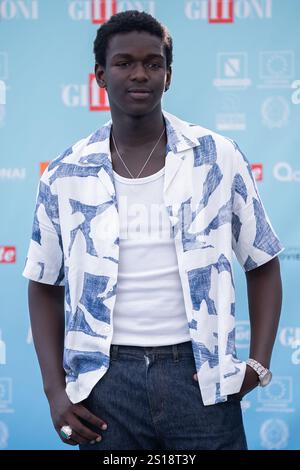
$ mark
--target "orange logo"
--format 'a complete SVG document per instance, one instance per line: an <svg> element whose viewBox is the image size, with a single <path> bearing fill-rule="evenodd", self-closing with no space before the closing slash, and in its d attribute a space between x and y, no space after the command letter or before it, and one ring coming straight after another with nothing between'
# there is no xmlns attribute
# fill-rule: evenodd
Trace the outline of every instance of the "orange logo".
<svg viewBox="0 0 300 470"><path fill-rule="evenodd" d="M49 161L44 161L46 162L40 162L40 175L41 177L43 173L47 167L49 163Z"/></svg>

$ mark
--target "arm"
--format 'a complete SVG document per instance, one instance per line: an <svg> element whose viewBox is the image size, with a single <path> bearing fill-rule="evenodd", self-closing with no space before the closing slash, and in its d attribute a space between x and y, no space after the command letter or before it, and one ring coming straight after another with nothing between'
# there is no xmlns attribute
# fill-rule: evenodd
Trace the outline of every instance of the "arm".
<svg viewBox="0 0 300 470"><path fill-rule="evenodd" d="M263 265L246 273L251 331L250 357L255 359L269 369L272 351L278 327L282 301L282 290L279 261L277 257Z"/></svg>
<svg viewBox="0 0 300 470"><path fill-rule="evenodd" d="M58 389L65 389L65 372L63 367L64 329L64 287L49 285L33 281L29 281L28 290L28 299L31 324L33 339L42 375L44 390L48 398Z"/></svg>
<svg viewBox="0 0 300 470"><path fill-rule="evenodd" d="M251 332L250 349L250 357L256 360L268 369L270 365L272 351L278 327L282 301L282 290L279 261L277 257L262 265L250 271L246 272L249 311ZM258 385L258 377L255 371L247 365L245 377L239 394L243 396Z"/></svg>
<svg viewBox="0 0 300 470"><path fill-rule="evenodd" d="M41 371L45 393L49 402L52 420L55 428L58 433L63 425L70 425L73 431L72 436L70 440L61 439L66 443L73 445L94 441L101 441L101 436L84 425L80 418L98 428L102 428L104 421L91 413L81 404L73 404L69 399L65 390L65 372L63 366L64 334L65 323L64 314L64 287L57 286L39 283L31 280L28 287L28 296L30 316L33 339Z"/></svg>

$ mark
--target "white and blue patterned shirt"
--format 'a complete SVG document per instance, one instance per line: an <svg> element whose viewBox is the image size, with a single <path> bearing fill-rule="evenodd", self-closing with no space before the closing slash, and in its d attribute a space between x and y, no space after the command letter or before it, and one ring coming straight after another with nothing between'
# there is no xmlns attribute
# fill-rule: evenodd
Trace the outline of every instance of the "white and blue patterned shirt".
<svg viewBox="0 0 300 470"><path fill-rule="evenodd" d="M246 272L267 262L280 253L282 248L261 202L249 163L237 145L233 141L197 125L193 125L163 111L166 124L167 138L163 197L172 228L188 324L202 398L205 406L225 401L228 395L239 392L247 365L237 357L235 345L235 295L233 275L233 252ZM52 161L40 179L31 239L23 275L27 278L38 282L65 287L65 304L66 324L63 366L66 372L66 391L73 404L84 400L109 368L114 306L116 297L119 255L119 217L109 143L111 125L110 121L94 133L78 142Z"/></svg>

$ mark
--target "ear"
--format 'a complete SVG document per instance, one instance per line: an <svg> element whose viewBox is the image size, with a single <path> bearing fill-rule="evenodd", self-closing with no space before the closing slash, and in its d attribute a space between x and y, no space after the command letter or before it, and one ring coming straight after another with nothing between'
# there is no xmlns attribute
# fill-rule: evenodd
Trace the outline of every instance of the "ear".
<svg viewBox="0 0 300 470"><path fill-rule="evenodd" d="M101 65L96 63L95 66L95 75L97 83L100 88L106 88L105 74L105 70L104 66Z"/></svg>
<svg viewBox="0 0 300 470"><path fill-rule="evenodd" d="M169 88L171 84L172 70L171 66L170 66L167 71L166 74L166 78L165 87L164 91L166 92Z"/></svg>

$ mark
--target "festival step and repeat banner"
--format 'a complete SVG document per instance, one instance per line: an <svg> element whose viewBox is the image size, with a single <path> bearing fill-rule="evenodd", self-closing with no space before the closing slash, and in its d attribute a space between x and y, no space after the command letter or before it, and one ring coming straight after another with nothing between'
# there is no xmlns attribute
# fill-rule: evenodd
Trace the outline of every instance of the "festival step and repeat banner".
<svg viewBox="0 0 300 470"><path fill-rule="evenodd" d="M44 395L38 364L32 341L27 302L27 280L21 275L30 238L38 179L48 163L72 144L95 130L110 118L108 99L95 83L92 47L97 28L114 13L130 9L144 10L155 16L169 28L174 41L173 85L163 99L164 109L188 121L199 124L234 139L249 159L265 206L273 225L286 249L280 256L284 293L282 315L271 366L274 377L270 386L253 390L242 402L244 421L250 449L275 450L300 448L300 327L299 304L300 228L300 47L299 34L300 0L34 0L0 0L0 200L1 214L0 237L0 449L70 449L61 442L53 428L47 401ZM237 294L237 322L236 335L239 357L247 359L250 335L245 277L240 267L236 264L235 279Z"/></svg>

